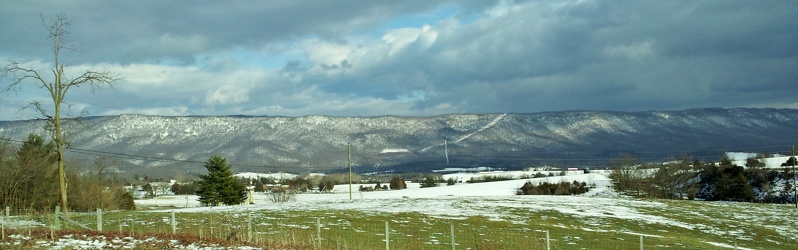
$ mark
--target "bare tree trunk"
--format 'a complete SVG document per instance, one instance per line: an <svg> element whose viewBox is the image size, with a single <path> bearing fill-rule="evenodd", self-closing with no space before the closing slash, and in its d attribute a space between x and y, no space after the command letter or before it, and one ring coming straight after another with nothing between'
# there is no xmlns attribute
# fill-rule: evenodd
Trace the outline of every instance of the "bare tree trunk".
<svg viewBox="0 0 798 250"><path fill-rule="evenodd" d="M63 156L63 151L62 147L60 143L58 143L58 160L57 160L59 180L60 200L61 206L65 215L68 211L67 190L66 176L63 159L62 154Z"/></svg>

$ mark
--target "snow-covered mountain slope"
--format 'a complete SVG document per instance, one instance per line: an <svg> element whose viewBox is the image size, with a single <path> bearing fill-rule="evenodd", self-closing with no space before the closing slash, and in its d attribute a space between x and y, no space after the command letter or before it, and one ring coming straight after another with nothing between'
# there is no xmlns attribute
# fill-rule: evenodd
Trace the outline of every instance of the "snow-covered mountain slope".
<svg viewBox="0 0 798 250"><path fill-rule="evenodd" d="M468 167L478 165L510 168L544 164L565 165L603 165L620 153L632 153L645 160L656 160L688 154L719 159L722 151L784 151L798 139L798 110L786 109L698 109L668 112L608 112L586 111L521 114L466 114L425 117L340 117L318 116L292 117L257 117L237 116L215 117L173 117L129 115L84 118L85 125L75 125L70 131L72 159L90 158L97 154L104 154L121 164L129 171L205 172L201 163L213 155L225 156L236 171L271 171L304 172L344 168L348 164L347 145L352 145L352 163L362 172L393 170L400 171L447 168L444 149L449 151L449 167ZM45 135L42 121L0 122L0 135L15 140L22 140L31 132Z"/></svg>

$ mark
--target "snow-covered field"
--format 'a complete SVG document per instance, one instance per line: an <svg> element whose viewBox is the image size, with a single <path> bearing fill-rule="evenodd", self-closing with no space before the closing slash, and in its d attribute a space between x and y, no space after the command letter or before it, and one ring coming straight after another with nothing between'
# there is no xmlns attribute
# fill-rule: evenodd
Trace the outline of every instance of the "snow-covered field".
<svg viewBox="0 0 798 250"><path fill-rule="evenodd" d="M646 224L673 227L719 235L732 235L746 240L755 236L741 228L729 231L722 223L696 223L694 219L681 219L692 215L712 221L712 214L727 210L733 217L745 222L770 221L781 216L778 205L764 205L752 208L759 210L751 214L735 209L736 205L753 205L746 203L651 200L637 199L620 196L611 189L607 171L593 171L592 173L483 183L458 183L452 186L441 186L433 188L419 188L419 183L408 183L408 189L391 191L358 192L359 185L352 185L351 201L349 185L337 185L331 193L318 193L298 194L295 201L283 203L272 203L266 194L255 194L255 204L249 205L207 208L200 207L193 196L160 197L153 200L138 200L137 205L142 207L153 206L169 207L178 213L211 212L238 212L258 210L279 211L307 211L352 210L367 213L420 213L438 218L459 219L477 216L519 224L533 223L530 218L522 214L500 212L506 210L535 212L552 211L582 219L582 225L561 225L565 227L575 227L584 230L614 230L602 224L607 220L619 220L634 224ZM586 194L574 196L517 196L516 192L527 180L534 183L547 182L585 182L594 187ZM798 229L792 225L798 225L794 221L772 226L781 236L797 241ZM459 173L448 176L466 180L477 174ZM695 204L693 211L684 211L679 203ZM716 247L734 246L724 242L706 242ZM668 232L659 234L645 234L649 237L667 237ZM519 172L507 172L507 176L519 176ZM619 230L624 233L640 234L632 230ZM795 210L791 210L792 215L798 215Z"/></svg>
<svg viewBox="0 0 798 250"><path fill-rule="evenodd" d="M554 223L550 226L571 230L593 232L611 232L657 238L674 237L671 232L695 232L695 237L707 236L705 242L708 249L731 248L737 243L730 240L721 242L718 237L739 240L738 249L756 249L759 242L763 240L776 245L798 241L798 223L792 219L798 217L798 211L787 205L753 204L747 203L682 201L636 199L620 196L611 190L607 172L595 171L588 174L575 174L541 178L479 183L458 183L454 185L429 188L420 188L418 183L409 183L406 190L358 192L359 185L350 186L338 185L329 193L313 193L297 194L294 201L274 204L267 194L255 193L255 204L218 207L200 207L196 196L163 196L153 199L135 201L138 207L150 212L203 213L230 213L234 214L255 211L262 211L291 213L321 211L354 211L365 214L392 214L415 213L442 219L461 220L476 216L515 225L535 225L541 217L531 217L527 215L552 211L564 218L576 218ZM584 182L593 187L588 193L574 196L518 196L515 192L527 181L536 182ZM748 229L748 225L757 225L773 232L769 238L761 239L757 231ZM448 176L466 180L475 174L459 173ZM639 232L636 228L663 228L646 232ZM506 172L510 176L522 175L517 172Z"/></svg>
<svg viewBox="0 0 798 250"><path fill-rule="evenodd" d="M764 165L765 168L773 168L777 169L784 168L781 164L785 163L789 160L790 156L777 155L773 155L773 156L766 158L759 159ZM736 165L746 167L746 162L748 158L754 158L758 155L756 153L734 152L727 152L726 154L729 159Z"/></svg>
<svg viewBox="0 0 798 250"><path fill-rule="evenodd" d="M581 196L573 196L578 199L615 196L610 187L610 181L605 173L584 174L547 177L541 178L467 184L468 183L458 183L452 186L441 185L435 188L421 188L419 183L407 182L407 189L401 190L366 192L359 192L359 186L370 186L374 184L352 184L350 201L350 185L336 185L331 193L308 193L296 195L296 201L285 203L272 203L268 195L261 193L254 193L255 204L251 205L234 206L220 208L224 210L247 209L290 209L294 207L305 207L309 203L317 203L312 207L325 206L329 209L355 209L370 205L379 206L383 203L393 203L399 200L410 200L422 198L432 200L488 198L517 199L539 199L544 197L517 196L516 192L525 182L530 181L536 184L542 182L551 182L572 181L585 182L589 185L594 184L596 188ZM190 212L208 210L212 208L201 208L196 196L190 195L186 196L161 196L154 199L136 200L137 207L165 207L188 208L176 210L180 212ZM447 178L451 177L462 180L467 180L474 176L483 176L487 173L457 173L443 176ZM500 173L491 172L492 175L505 175L517 177L526 172L513 171ZM221 209L218 207L213 207L214 211ZM322 204L336 204L330 206ZM409 212L413 211L400 211L395 212ZM562 196L554 198L562 199Z"/></svg>

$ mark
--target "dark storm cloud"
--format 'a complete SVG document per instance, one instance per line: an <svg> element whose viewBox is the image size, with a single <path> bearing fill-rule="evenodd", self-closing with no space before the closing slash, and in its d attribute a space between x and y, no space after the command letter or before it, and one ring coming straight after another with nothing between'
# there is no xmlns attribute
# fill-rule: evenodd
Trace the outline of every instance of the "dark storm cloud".
<svg viewBox="0 0 798 250"><path fill-rule="evenodd" d="M692 2L588 1L571 5L554 2L539 2L515 5L502 16L440 32L433 45L421 50L406 49L406 53L371 67L360 79L372 79L376 82L390 82L378 78L390 75L389 71L401 72L402 76L411 75L429 79L427 90L438 93L437 98L418 103L427 106L445 102L467 102L469 111L486 112L576 109L614 109L629 110L676 109L705 106L767 106L767 102L795 103L796 97L784 94L798 89L793 79L798 79L798 71L789 69L796 67L796 46L789 44L798 41L798 33L789 27L796 27L795 4L791 2L773 2L769 4L742 2Z"/></svg>
<svg viewBox="0 0 798 250"><path fill-rule="evenodd" d="M79 38L81 47L88 48L81 53L90 60L113 60L126 63L175 60L180 61L190 61L199 55L239 47L259 47L271 42L293 40L311 36L329 39L340 39L345 35L361 32L399 15L427 10L439 4L432 1L393 1L381 3L370 1L285 1L234 2L202 1L42 1L22 4L6 4L0 10L0 14L15 22L6 22L2 29L18 35L3 40L12 46L21 46L33 51L42 50L36 46L26 46L31 41L39 41L45 45L47 41L43 35L39 15L49 16L56 13L65 13L73 22L73 36ZM476 8L490 3L473 3L463 2L458 4Z"/></svg>
<svg viewBox="0 0 798 250"><path fill-rule="evenodd" d="M798 2L788 1L390 1L285 1L253 2L173 1L114 2L106 1L50 1L0 5L0 32L13 35L0 36L0 57L42 64L51 61L39 14L64 13L74 21L72 37L79 50L67 56L72 64L113 69L126 77L116 92L98 97L79 92L75 97L96 113L109 114L135 112L155 114L342 115L422 115L471 112L532 112L566 110L671 110L704 107L761 107L798 108L798 45Z"/></svg>

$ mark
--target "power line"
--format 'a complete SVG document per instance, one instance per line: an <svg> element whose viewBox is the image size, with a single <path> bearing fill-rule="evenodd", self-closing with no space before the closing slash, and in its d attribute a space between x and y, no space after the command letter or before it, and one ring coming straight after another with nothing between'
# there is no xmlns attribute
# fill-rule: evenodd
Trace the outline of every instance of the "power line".
<svg viewBox="0 0 798 250"><path fill-rule="evenodd" d="M201 164L205 163L200 161L186 160L181 160L161 157L145 156L112 152L103 151L86 149L67 147L64 151L69 151L75 153L86 154L100 156L108 156L117 158L132 159L142 160L149 161L164 161L180 163ZM25 142L6 138L0 138L0 140L7 141L13 143L22 144Z"/></svg>
<svg viewBox="0 0 798 250"><path fill-rule="evenodd" d="M136 159L150 161L165 161L181 163L190 163L194 164L195 163L204 164L204 162L189 160L182 160L174 159L159 157L145 156L128 154L102 151L84 149L74 148L66 148L66 150L76 153L107 156L119 158Z"/></svg>

